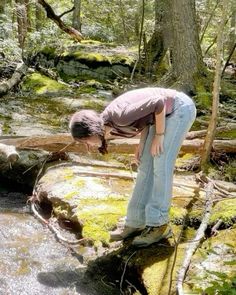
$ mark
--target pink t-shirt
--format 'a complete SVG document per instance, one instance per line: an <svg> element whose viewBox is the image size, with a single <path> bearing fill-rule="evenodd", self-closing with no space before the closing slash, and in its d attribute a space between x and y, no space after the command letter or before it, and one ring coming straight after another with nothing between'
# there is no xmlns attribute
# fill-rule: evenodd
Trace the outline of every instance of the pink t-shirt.
<svg viewBox="0 0 236 295"><path fill-rule="evenodd" d="M173 109L174 101L177 91L175 90L162 88L152 87L148 87L146 88L136 89L127 92L119 96L110 103L104 110L101 115L104 121L104 124L113 127L111 134L120 136L125 137L132 137L136 135L143 129L148 125L154 124L155 120L154 114L157 114L161 112L165 105L166 115L172 114Z"/></svg>

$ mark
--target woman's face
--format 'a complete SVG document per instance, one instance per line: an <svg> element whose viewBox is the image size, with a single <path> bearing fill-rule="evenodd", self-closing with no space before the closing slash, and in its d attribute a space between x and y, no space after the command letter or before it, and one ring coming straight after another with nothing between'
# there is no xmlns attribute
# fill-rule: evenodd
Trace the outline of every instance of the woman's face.
<svg viewBox="0 0 236 295"><path fill-rule="evenodd" d="M97 147L101 146L102 142L100 137L97 135L94 135L86 137L82 138L76 140L85 144L89 147Z"/></svg>

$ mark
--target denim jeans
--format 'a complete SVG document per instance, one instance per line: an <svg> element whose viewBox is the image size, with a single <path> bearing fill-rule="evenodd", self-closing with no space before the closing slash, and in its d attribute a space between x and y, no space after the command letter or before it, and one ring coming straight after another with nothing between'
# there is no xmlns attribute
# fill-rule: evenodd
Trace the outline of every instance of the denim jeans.
<svg viewBox="0 0 236 295"><path fill-rule="evenodd" d="M166 116L166 124L164 142L164 152L159 156L151 156L150 151L151 145L155 132L155 125L150 125L141 158L136 181L133 193L128 205L126 221L126 225L132 227L155 226L159 226L168 223L169 217L169 211L171 204L173 181L173 175L175 163L179 150L186 135L193 123L196 117L196 109L193 100L183 93L179 92L175 98L174 107L174 111L168 116Z"/></svg>

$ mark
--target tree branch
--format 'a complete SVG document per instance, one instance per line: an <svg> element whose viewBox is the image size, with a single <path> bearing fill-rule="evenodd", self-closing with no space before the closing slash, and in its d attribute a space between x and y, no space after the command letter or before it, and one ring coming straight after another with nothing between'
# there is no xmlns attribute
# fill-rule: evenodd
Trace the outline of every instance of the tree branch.
<svg viewBox="0 0 236 295"><path fill-rule="evenodd" d="M38 3L42 5L46 12L48 18L49 18L55 22L61 30L62 30L71 36L71 37L79 42L83 39L82 34L77 30L73 28L66 25L60 18L60 16L56 15L53 10L52 8L46 1L42 0L38 0Z"/></svg>
<svg viewBox="0 0 236 295"><path fill-rule="evenodd" d="M213 184L211 181L207 183L206 190L205 212L200 226L194 239L192 240L190 245L186 252L182 267L181 268L178 275L177 284L177 289L178 295L184 295L183 284L185 277L186 273L188 269L193 255L197 249L201 241L204 237L205 231L208 225L209 220L211 212L213 201L212 202L213 196Z"/></svg>
<svg viewBox="0 0 236 295"><path fill-rule="evenodd" d="M73 7L69 10L64 12L60 15L57 17L61 18L65 15L71 12L76 8L74 7Z"/></svg>

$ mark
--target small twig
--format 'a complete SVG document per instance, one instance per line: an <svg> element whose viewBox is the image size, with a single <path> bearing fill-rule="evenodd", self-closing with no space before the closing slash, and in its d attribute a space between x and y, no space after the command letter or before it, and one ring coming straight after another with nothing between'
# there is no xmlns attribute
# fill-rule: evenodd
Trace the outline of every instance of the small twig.
<svg viewBox="0 0 236 295"><path fill-rule="evenodd" d="M135 292L136 290L138 293L138 289L131 283L126 279L125 281L126 281L129 286L135 289Z"/></svg>
<svg viewBox="0 0 236 295"><path fill-rule="evenodd" d="M123 272L121 277L120 286L120 290L121 294L124 294L123 290L122 289L122 288L124 277L128 263L131 258L135 255L137 251L134 251L128 258L125 264Z"/></svg>
<svg viewBox="0 0 236 295"><path fill-rule="evenodd" d="M217 235L219 227L220 227L223 222L223 220L221 219L219 219L216 224L212 227L211 232L211 236L213 236Z"/></svg>

